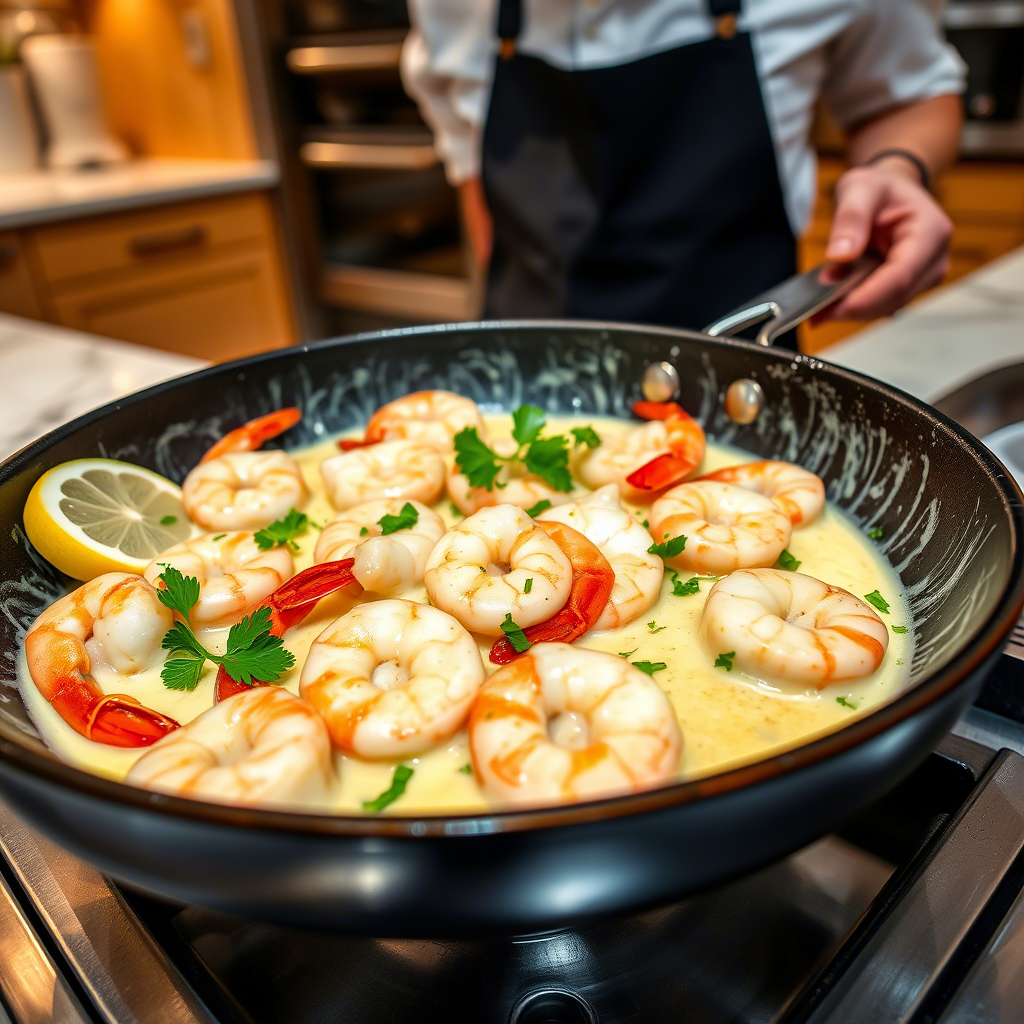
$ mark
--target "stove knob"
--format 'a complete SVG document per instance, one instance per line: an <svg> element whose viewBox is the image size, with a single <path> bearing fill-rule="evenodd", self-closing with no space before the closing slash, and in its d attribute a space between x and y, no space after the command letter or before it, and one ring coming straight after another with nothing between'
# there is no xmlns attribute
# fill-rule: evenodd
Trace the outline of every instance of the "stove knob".
<svg viewBox="0 0 1024 1024"><path fill-rule="evenodd" d="M597 1016L590 1004L571 991L551 988L535 991L523 997L512 1010L508 1019L508 1024L599 1024Z"/></svg>

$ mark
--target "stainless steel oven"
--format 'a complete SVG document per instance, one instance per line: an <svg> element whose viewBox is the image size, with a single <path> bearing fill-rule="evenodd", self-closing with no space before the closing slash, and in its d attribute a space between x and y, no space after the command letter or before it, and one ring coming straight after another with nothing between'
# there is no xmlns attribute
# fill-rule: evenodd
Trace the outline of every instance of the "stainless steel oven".
<svg viewBox="0 0 1024 1024"><path fill-rule="evenodd" d="M966 155L998 157L1024 155L1024 3L1017 0L949 0L944 10L943 19L948 39L958 50L968 66L967 92L964 98L966 119L962 140L962 150Z"/></svg>

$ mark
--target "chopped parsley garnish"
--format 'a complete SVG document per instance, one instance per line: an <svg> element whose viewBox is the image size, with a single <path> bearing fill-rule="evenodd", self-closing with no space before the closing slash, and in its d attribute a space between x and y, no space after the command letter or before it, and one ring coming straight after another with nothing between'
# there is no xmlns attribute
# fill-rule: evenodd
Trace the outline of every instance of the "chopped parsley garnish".
<svg viewBox="0 0 1024 1024"><path fill-rule="evenodd" d="M464 517L464 515L460 509L453 503L449 501L449 509L451 513L454 517Z"/></svg>
<svg viewBox="0 0 1024 1024"><path fill-rule="evenodd" d="M514 411L512 436L518 446L516 452L509 456L498 455L480 438L476 428L468 427L458 432L454 439L457 465L472 487L493 491L502 463L521 461L529 472L538 476L558 491L567 492L573 489L572 479L568 467L568 439L564 434L542 439L539 435L546 422L544 411L533 405L522 405Z"/></svg>
<svg viewBox="0 0 1024 1024"><path fill-rule="evenodd" d="M268 550L278 546L288 545L297 550L299 546L294 540L295 536L304 531L309 526L309 520L306 514L292 508L282 520L277 520L255 533L254 539L261 550Z"/></svg>
<svg viewBox="0 0 1024 1024"><path fill-rule="evenodd" d="M365 812L377 813L381 811L404 794L407 783L414 773L414 769L404 765L399 765L395 768L391 784L388 789L372 800L362 802L362 806Z"/></svg>
<svg viewBox="0 0 1024 1024"><path fill-rule="evenodd" d="M657 626L657 622L653 621L647 624L649 629L652 634L655 634L663 630L668 627L661 626Z"/></svg>
<svg viewBox="0 0 1024 1024"><path fill-rule="evenodd" d="M865 600L875 608L883 613L888 614L890 610L889 604L882 596L878 590L865 595Z"/></svg>
<svg viewBox="0 0 1024 1024"><path fill-rule="evenodd" d="M782 570L795 572L802 563L798 560L785 548L778 558L778 564Z"/></svg>
<svg viewBox="0 0 1024 1024"><path fill-rule="evenodd" d="M405 529L409 529L417 524L419 516L417 509L410 503L406 501L398 515L385 514L378 522L382 535L388 535Z"/></svg>
<svg viewBox="0 0 1024 1024"><path fill-rule="evenodd" d="M179 521L177 516L168 514L161 517L159 521L160 525L167 526L173 525Z"/></svg>
<svg viewBox="0 0 1024 1024"><path fill-rule="evenodd" d="M642 524L645 529L649 529L649 523L648 519L644 518L642 521Z"/></svg>
<svg viewBox="0 0 1024 1024"><path fill-rule="evenodd" d="M683 597L690 596L699 592L699 580L695 575L685 582L680 579L678 573L673 573L672 582L672 596Z"/></svg>
<svg viewBox="0 0 1024 1024"><path fill-rule="evenodd" d="M665 559L673 557L681 553L685 548L687 539L685 535L681 535L666 540L662 543L654 543L647 549L649 553L657 555Z"/></svg>
<svg viewBox="0 0 1024 1024"><path fill-rule="evenodd" d="M202 646L186 621L176 621L163 638L161 646L171 654L161 670L162 681L170 689L193 690L198 683L207 660L223 667L234 681L250 685L254 682L274 682L295 664L294 656L283 647L281 638L271 633L270 608L260 607L230 628L224 655L213 655ZM175 568L167 567L159 578L165 586L158 590L158 599L166 606L187 619L199 596L199 581L193 577L185 577Z"/></svg>
<svg viewBox="0 0 1024 1024"><path fill-rule="evenodd" d="M891 628L892 632L898 634L904 634L908 633L909 629L906 625L892 625Z"/></svg>
<svg viewBox="0 0 1024 1024"><path fill-rule="evenodd" d="M838 704L851 710L858 710L859 705L849 700L843 696L835 698Z"/></svg>
<svg viewBox="0 0 1024 1024"><path fill-rule="evenodd" d="M637 652L638 648L636 648L631 651L627 652L618 652L618 656L622 658L627 659Z"/></svg>
<svg viewBox="0 0 1024 1024"><path fill-rule="evenodd" d="M363 537L368 535L369 531L366 526L361 527L359 532L359 536Z"/></svg>
<svg viewBox="0 0 1024 1024"><path fill-rule="evenodd" d="M518 653L523 653L531 647L531 643L525 635L522 629L516 624L512 618L511 613L506 613L505 619L501 624L501 629L514 649Z"/></svg>
<svg viewBox="0 0 1024 1024"><path fill-rule="evenodd" d="M226 532L215 536L211 539L215 542L223 539L227 536Z"/></svg>
<svg viewBox="0 0 1024 1024"><path fill-rule="evenodd" d="M459 772L468 775L473 775L473 769L471 764L467 763L456 770Z"/></svg>
<svg viewBox="0 0 1024 1024"><path fill-rule="evenodd" d="M532 518L534 518L546 510L552 507L552 503L547 499L542 499L525 511Z"/></svg>
<svg viewBox="0 0 1024 1024"><path fill-rule="evenodd" d="M881 539L884 535L883 529L879 527L875 527L868 534L871 539L876 540Z"/></svg>
<svg viewBox="0 0 1024 1024"><path fill-rule="evenodd" d="M573 436L575 440L574 448L584 445L591 449L595 449L601 445L601 439L594 429L590 426L571 428L570 432Z"/></svg>
<svg viewBox="0 0 1024 1024"><path fill-rule="evenodd" d="M634 667L648 675L653 676L655 672L663 670L667 668L667 664L663 662L653 662L646 660L631 663Z"/></svg>
<svg viewBox="0 0 1024 1024"><path fill-rule="evenodd" d="M529 594L532 590L533 582L533 578L527 578L524 583L523 590L523 594Z"/></svg>
<svg viewBox="0 0 1024 1024"><path fill-rule="evenodd" d="M735 651L720 653L716 659L713 667L720 667L726 669L726 671L731 671L733 667L733 660L736 655Z"/></svg>

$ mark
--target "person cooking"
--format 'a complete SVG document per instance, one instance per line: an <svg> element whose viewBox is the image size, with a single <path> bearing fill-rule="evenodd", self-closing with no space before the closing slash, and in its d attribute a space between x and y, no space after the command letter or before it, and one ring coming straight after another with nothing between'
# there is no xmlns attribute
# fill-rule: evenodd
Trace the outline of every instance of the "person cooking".
<svg viewBox="0 0 1024 1024"><path fill-rule="evenodd" d="M815 196L815 156L809 139L814 107L822 95L847 135L851 168L839 179L827 258L848 263L870 246L885 256L883 264L828 311L834 318L869 319L891 313L945 276L951 223L928 191L930 182L956 157L965 67L939 31L935 0L512 0L409 0L412 29L402 53L403 80L431 126L450 181L458 186L475 256L490 268L484 314L487 318L566 317L655 323L698 329L796 272L795 238L809 220Z"/></svg>

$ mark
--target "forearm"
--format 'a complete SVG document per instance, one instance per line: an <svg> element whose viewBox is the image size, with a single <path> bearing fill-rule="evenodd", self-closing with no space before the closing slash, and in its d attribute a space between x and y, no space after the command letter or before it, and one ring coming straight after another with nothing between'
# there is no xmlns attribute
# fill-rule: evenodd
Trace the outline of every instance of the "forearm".
<svg viewBox="0 0 1024 1024"><path fill-rule="evenodd" d="M855 166L864 164L881 151L893 148L909 150L921 159L927 167L933 180L954 161L957 154L963 115L959 96L943 95L896 108L857 126L848 133L847 150L850 163ZM899 158L884 161L895 169L899 164L915 174L912 164Z"/></svg>

